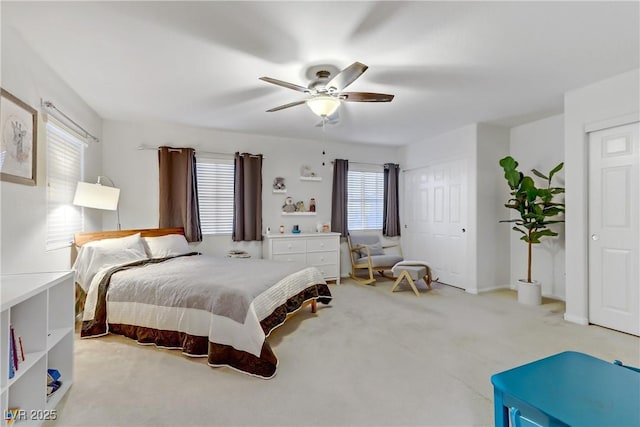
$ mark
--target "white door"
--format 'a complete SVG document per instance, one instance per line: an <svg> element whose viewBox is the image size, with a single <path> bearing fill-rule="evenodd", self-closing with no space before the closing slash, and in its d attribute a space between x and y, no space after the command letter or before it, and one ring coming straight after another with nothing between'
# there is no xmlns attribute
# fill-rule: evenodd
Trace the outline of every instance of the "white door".
<svg viewBox="0 0 640 427"><path fill-rule="evenodd" d="M405 227L403 238L406 242L405 259L426 261L432 268L434 277L438 277L440 282L465 289L467 285L466 270L467 260L466 245L467 181L466 160L457 160L406 172L404 177Z"/></svg>
<svg viewBox="0 0 640 427"><path fill-rule="evenodd" d="M589 178L589 319L592 323L640 336L640 252L639 248L640 234L640 209L639 138L640 122L590 133L590 142Z"/></svg>

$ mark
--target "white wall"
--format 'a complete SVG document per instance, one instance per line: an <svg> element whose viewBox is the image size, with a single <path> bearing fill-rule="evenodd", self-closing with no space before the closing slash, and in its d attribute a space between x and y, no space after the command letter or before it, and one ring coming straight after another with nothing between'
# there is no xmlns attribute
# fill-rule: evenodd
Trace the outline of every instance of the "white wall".
<svg viewBox="0 0 640 427"><path fill-rule="evenodd" d="M506 210L503 206L508 195L508 188L504 180L502 170L499 165L499 160L507 155L509 150L509 129L481 123L477 128L476 161L477 167L476 192L477 202L477 246L476 250L477 266L477 292L487 291L508 286L510 266L507 261L510 257L509 242L510 227L497 221L503 218Z"/></svg>
<svg viewBox="0 0 640 427"><path fill-rule="evenodd" d="M534 168L545 174L558 164L564 161L564 115L558 115L512 128L510 135L510 154L519 164L519 169L528 174ZM564 227L561 223L551 227L560 234L554 238L545 238L541 244L533 245L532 264L532 278L541 282L543 295L565 300L565 244ZM510 282L513 286L518 280L526 277L527 255L527 244L519 239L520 234L510 231L511 263L511 275ZM564 169L555 175L553 183L560 185L565 185ZM501 213L504 218L515 217L513 211L503 208ZM502 185L508 190L506 182L502 177ZM538 179L537 184L544 184L543 180ZM507 224L503 225L508 228Z"/></svg>
<svg viewBox="0 0 640 427"><path fill-rule="evenodd" d="M474 155L477 129L477 124L473 124L421 141L407 145L401 149L401 157L403 161L402 169L412 169L436 164L463 158L471 159Z"/></svg>
<svg viewBox="0 0 640 427"><path fill-rule="evenodd" d="M0 269L3 274L44 271L58 271L70 268L71 250L67 248L49 251L45 251L46 227L46 129L40 119L37 146L37 183L35 187L5 182L0 183L0 195L1 205ZM101 118L61 80L31 49L12 28L2 24L1 56L2 55L1 86L20 99L40 111L40 99L50 100L58 107L98 137L101 133ZM101 157L99 145L93 144L85 150L84 178L94 178L100 169ZM94 212L86 211L86 221L89 227L100 227L101 216Z"/></svg>
<svg viewBox="0 0 640 427"><path fill-rule="evenodd" d="M599 122L633 116L637 121L637 116L640 111L640 69L636 69L567 93L565 95L564 129L566 158L565 163L566 197L566 306L565 319L582 324L588 324L588 188L587 137L585 127Z"/></svg>
<svg viewBox="0 0 640 427"><path fill-rule="evenodd" d="M351 161L380 164L398 161L397 149L393 147L357 145L318 140L300 140L235 133L164 123L132 123L105 121L103 127L103 171L121 188L120 211L122 228L146 228L158 226L158 163L156 151L135 149L140 144L156 147L162 145L181 147L192 147L201 152L233 153L237 151L264 154L263 171L263 227L270 226L273 232L282 224L288 232L297 223L303 231L315 231L317 222L330 222L332 175L331 161L336 158L345 158ZM245 249L257 258L262 254L261 244L256 242L232 242L230 235L210 235L204 237L203 242L196 245L200 252L215 255L224 255L231 247ZM317 215L308 217L282 217L281 208L286 195L304 201L307 208L311 197L316 199ZM321 182L304 182L299 179L300 167L306 164L322 178ZM273 179L278 175L286 178L287 194L273 194L272 189ZM105 229L115 228L115 216L109 212L104 218ZM309 134L322 138L322 130L311 126ZM330 139L330 132L325 136Z"/></svg>

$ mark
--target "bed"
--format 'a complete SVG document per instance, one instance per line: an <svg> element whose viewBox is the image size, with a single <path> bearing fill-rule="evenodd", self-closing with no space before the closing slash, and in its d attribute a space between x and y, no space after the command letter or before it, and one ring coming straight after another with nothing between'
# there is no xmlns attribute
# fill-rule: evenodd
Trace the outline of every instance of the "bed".
<svg viewBox="0 0 640 427"><path fill-rule="evenodd" d="M332 295L319 270L313 267L300 268L298 264L251 258L247 259L205 256L193 251L184 238L182 228L79 233L74 236L78 252L74 266L76 282L84 296L81 333L82 338L98 337L111 333L123 335L140 343L181 350L183 354L194 357L206 357L209 365L215 367L226 366L244 373L263 378L274 377L279 362L267 340L269 333L286 321L287 316L307 305L315 312L316 301L329 305Z"/></svg>

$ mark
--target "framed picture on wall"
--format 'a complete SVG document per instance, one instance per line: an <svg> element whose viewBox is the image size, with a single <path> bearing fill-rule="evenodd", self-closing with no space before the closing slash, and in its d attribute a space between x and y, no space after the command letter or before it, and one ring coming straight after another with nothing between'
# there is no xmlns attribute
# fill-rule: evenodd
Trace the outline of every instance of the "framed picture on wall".
<svg viewBox="0 0 640 427"><path fill-rule="evenodd" d="M35 186L36 184L36 172L37 160L36 156L37 140L37 111L7 91L0 88L0 180Z"/></svg>

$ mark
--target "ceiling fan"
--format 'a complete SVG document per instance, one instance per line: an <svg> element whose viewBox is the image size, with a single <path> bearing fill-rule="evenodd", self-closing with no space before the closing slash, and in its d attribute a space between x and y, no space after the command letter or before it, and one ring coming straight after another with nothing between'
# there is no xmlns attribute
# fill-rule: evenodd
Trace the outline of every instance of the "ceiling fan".
<svg viewBox="0 0 640 427"><path fill-rule="evenodd" d="M269 77L259 77L260 80L310 95L308 99L296 101L269 109L267 112L274 112L306 103L309 108L317 115L325 120L336 112L342 101L347 102L391 102L395 95L366 92L344 92L345 88L351 84L367 70L368 66L359 62L355 62L349 66L333 76L330 70L332 66L321 67L315 73L315 79L306 87L287 82Z"/></svg>

